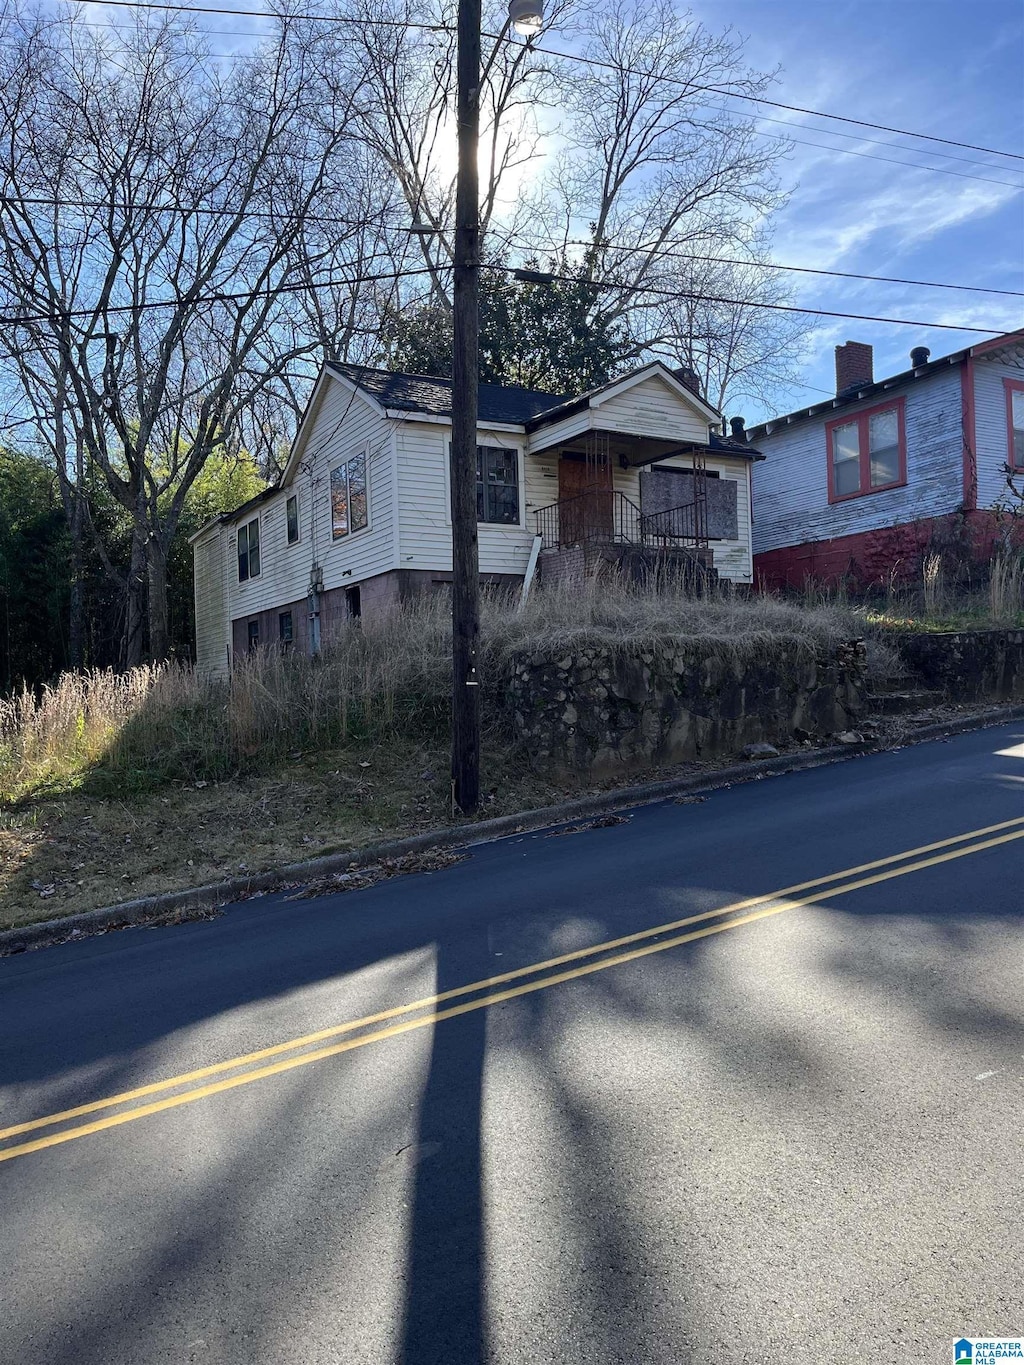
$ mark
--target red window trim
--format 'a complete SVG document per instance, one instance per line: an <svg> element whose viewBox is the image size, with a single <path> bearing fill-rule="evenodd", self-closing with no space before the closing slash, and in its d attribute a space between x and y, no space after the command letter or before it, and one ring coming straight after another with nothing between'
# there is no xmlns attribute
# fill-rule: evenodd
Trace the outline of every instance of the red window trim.
<svg viewBox="0 0 1024 1365"><path fill-rule="evenodd" d="M1004 378L1007 430L1007 464L1013 472L1024 472L1024 465L1015 464L1013 414L1012 410L1013 392L1018 391L1024 392L1024 380L1018 380L1010 378Z"/></svg>
<svg viewBox="0 0 1024 1365"><path fill-rule="evenodd" d="M905 410L906 399L902 396L850 414L837 417L825 424L827 442L828 480L828 500L830 504L867 496L907 485L907 456ZM870 453L868 441L868 423L872 416L887 410L896 410L898 421L899 472L897 479L884 485L872 486L870 480ZM854 423L858 423L860 454L860 487L856 492L837 494L834 484L833 435L836 428Z"/></svg>

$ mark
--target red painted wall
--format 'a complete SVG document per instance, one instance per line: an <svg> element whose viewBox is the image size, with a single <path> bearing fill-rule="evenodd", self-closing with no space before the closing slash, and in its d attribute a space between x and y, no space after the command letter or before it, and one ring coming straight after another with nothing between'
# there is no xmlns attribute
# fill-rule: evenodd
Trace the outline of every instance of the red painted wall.
<svg viewBox="0 0 1024 1365"><path fill-rule="evenodd" d="M999 545L1008 542L1018 549L1024 547L1024 525L1019 519L1014 525L993 511L972 511L821 541L779 548L754 557L755 585L763 590L804 587L808 579L830 587L844 582L855 587L884 585L892 578L902 581L916 578L920 572L922 556L931 549L948 553L953 547L980 564L988 561Z"/></svg>

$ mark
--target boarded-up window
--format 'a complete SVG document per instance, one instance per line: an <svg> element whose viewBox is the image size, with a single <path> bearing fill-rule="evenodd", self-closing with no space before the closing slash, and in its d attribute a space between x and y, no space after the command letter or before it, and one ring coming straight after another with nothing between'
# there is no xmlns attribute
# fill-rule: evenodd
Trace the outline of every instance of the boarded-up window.
<svg viewBox="0 0 1024 1365"><path fill-rule="evenodd" d="M692 470L651 468L640 473L641 511L647 516L692 504L694 500L694 478ZM708 471L705 482L707 497L707 535L710 540L739 540L737 482L731 479L718 477L717 471Z"/></svg>

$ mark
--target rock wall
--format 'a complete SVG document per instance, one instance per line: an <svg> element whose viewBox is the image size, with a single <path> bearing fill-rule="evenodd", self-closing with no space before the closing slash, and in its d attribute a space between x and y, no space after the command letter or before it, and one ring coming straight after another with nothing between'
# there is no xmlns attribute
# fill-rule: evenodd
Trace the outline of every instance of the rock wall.
<svg viewBox="0 0 1024 1365"><path fill-rule="evenodd" d="M928 687L942 690L952 702L1024 699L1024 630L985 630L981 631L908 634L900 638L898 646L902 659L914 675Z"/></svg>
<svg viewBox="0 0 1024 1365"><path fill-rule="evenodd" d="M740 662L714 656L695 658L691 649L671 644L632 653L614 653L597 646L554 657L525 653L516 661L510 701L518 733L537 762L550 769L588 773L595 778L654 765L733 754L749 743L787 739L799 732L820 736L847 730L861 711L863 692L863 648L857 645L844 646L830 659L810 658L793 643L781 641L773 648L770 659Z"/></svg>

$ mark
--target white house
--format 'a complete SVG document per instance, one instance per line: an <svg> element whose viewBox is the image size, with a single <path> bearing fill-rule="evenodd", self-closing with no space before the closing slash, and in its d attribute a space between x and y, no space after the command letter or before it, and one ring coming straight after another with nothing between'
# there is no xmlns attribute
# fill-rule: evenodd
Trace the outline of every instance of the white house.
<svg viewBox="0 0 1024 1365"><path fill-rule="evenodd" d="M999 504L1007 499L1006 469L1024 474L1024 331L1009 333L934 360L923 346L910 352L910 369L880 380L874 380L872 347L853 341L836 348L836 397L770 420L749 433L765 457L753 476L756 511L754 542L757 578L766 587L801 586L807 578L834 582L847 578L874 583L894 572L914 573L924 550L958 544L962 553L986 560L1005 530L998 517Z"/></svg>
<svg viewBox="0 0 1024 1365"><path fill-rule="evenodd" d="M198 666L223 674L238 654L267 643L311 652L328 641L337 624L451 580L452 548L448 479L451 409L451 381L328 362L318 378L280 482L240 508L209 523L193 537ZM745 440L718 436L719 415L697 392L691 375L654 362L587 394L568 396L488 384L480 385L478 467L479 563L485 582L520 583L538 551L541 576L578 571L591 555L686 554L712 564L720 577L740 583L752 582L750 468L759 455Z"/></svg>

